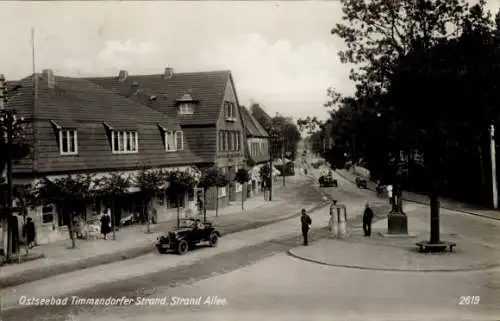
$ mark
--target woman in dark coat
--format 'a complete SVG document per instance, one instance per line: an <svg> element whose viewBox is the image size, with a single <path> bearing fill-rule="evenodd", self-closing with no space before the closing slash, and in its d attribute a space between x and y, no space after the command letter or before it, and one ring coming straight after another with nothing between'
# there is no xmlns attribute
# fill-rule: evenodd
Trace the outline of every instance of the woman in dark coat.
<svg viewBox="0 0 500 321"><path fill-rule="evenodd" d="M105 235L104 236L104 239L106 239L107 235L110 231L110 217L106 214L104 214L101 218L101 234Z"/></svg>
<svg viewBox="0 0 500 321"><path fill-rule="evenodd" d="M24 227L23 232L23 236L26 237L26 243L28 247L32 247L34 245L36 233L35 226L34 222L33 222L31 217L27 217L27 222Z"/></svg>

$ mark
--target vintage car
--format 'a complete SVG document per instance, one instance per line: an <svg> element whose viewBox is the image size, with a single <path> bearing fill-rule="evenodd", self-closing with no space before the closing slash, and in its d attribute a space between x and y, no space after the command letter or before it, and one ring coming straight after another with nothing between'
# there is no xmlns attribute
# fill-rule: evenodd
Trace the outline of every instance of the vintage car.
<svg viewBox="0 0 500 321"><path fill-rule="evenodd" d="M368 185L367 179L363 178L359 176L358 175L355 179L356 186L359 188L367 189L367 185Z"/></svg>
<svg viewBox="0 0 500 321"><path fill-rule="evenodd" d="M211 247L215 247L218 243L218 239L221 235L219 231L213 226L211 222L201 222L202 228L200 228L194 219L186 219L181 221L180 226L170 231L165 235L159 237L156 246L159 252L163 254L168 252L169 250L177 252L179 254L185 254L191 249L195 248L195 246L201 243L208 243Z"/></svg>
<svg viewBox="0 0 500 321"><path fill-rule="evenodd" d="M322 175L318 180L320 187L338 187L338 181L331 176L327 175Z"/></svg>

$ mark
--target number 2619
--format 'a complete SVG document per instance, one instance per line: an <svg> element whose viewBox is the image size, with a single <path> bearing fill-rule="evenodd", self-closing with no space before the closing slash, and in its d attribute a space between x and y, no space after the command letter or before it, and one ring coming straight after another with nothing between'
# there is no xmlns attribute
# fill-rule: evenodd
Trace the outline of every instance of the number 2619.
<svg viewBox="0 0 500 321"><path fill-rule="evenodd" d="M460 296L459 299L459 305L475 305L479 304L480 300L480 296Z"/></svg>

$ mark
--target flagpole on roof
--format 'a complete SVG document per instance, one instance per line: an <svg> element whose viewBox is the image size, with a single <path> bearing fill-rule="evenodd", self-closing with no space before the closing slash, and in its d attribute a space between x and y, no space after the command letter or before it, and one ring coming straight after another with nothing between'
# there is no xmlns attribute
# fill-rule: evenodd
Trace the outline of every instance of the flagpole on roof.
<svg viewBox="0 0 500 321"><path fill-rule="evenodd" d="M33 84L33 112L32 117L34 122L37 117L37 110L38 82L38 78L36 74L36 68L35 64L36 60L35 51L35 30L33 26L31 29L31 36L32 58L32 62ZM35 169L37 165L37 161L36 154L37 156L36 134L36 126L33 126L33 151L32 155L33 159L33 166Z"/></svg>
<svg viewBox="0 0 500 321"><path fill-rule="evenodd" d="M31 29L31 37L32 57L32 67L33 79L33 83L35 99L36 99L37 91L37 80L35 76L36 71L35 62L35 30L33 26Z"/></svg>

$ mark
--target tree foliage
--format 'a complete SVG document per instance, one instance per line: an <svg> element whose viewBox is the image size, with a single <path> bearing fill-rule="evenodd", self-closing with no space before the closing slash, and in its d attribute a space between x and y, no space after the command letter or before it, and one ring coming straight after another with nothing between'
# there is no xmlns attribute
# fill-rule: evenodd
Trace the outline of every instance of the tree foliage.
<svg viewBox="0 0 500 321"><path fill-rule="evenodd" d="M327 134L324 127L321 134L335 138L335 149L344 151L355 161L361 159L367 162L371 172L381 174L391 172L395 162L405 159L411 168L407 177L411 184L424 186L418 182L436 178L443 186L441 193L465 196L456 186L463 186L458 180L465 180L478 187L475 191L484 190L484 172L487 168L486 155L489 124L498 122L499 88L499 36L500 14L493 20L490 13L485 10L485 0L471 6L464 0L400 0L396 1L378 0L342 0L344 19L332 29L332 33L345 41L347 49L339 53L342 61L356 66L350 74L356 85L355 95L344 97L331 88L328 92L330 99L325 105L330 109L332 132ZM473 177L483 177L483 183Z"/></svg>
<svg viewBox="0 0 500 321"><path fill-rule="evenodd" d="M236 173L235 177L235 181L241 184L243 184L249 181L250 179L250 175L247 169L243 168L240 168Z"/></svg>
<svg viewBox="0 0 500 321"><path fill-rule="evenodd" d="M140 190L142 194L146 197L151 198L163 187L170 177L161 171L159 170L153 170L143 169L135 178L135 184Z"/></svg>
<svg viewBox="0 0 500 321"><path fill-rule="evenodd" d="M253 103L250 109L251 114L262 126L270 136L270 153L272 159L280 158L284 147L284 151L290 158L295 159L297 150L297 144L301 139L301 135L298 127L291 117L287 117L278 114L273 117L271 117L265 112L263 107L256 103Z"/></svg>
<svg viewBox="0 0 500 321"><path fill-rule="evenodd" d="M214 166L215 167L210 167L203 170L201 176L200 181L198 185L206 190L210 188L210 187L214 187L217 186L217 180L220 174L220 169Z"/></svg>
<svg viewBox="0 0 500 321"><path fill-rule="evenodd" d="M297 124L298 128L301 132L305 132L309 135L311 135L319 129L323 124L322 122L317 119L317 117L313 117L307 116L306 118L297 120Z"/></svg>
<svg viewBox="0 0 500 321"><path fill-rule="evenodd" d="M192 173L186 171L177 170L173 171L169 171L165 173L166 181L169 182L169 190L176 195L183 195L191 189L193 189L198 183L195 177Z"/></svg>

